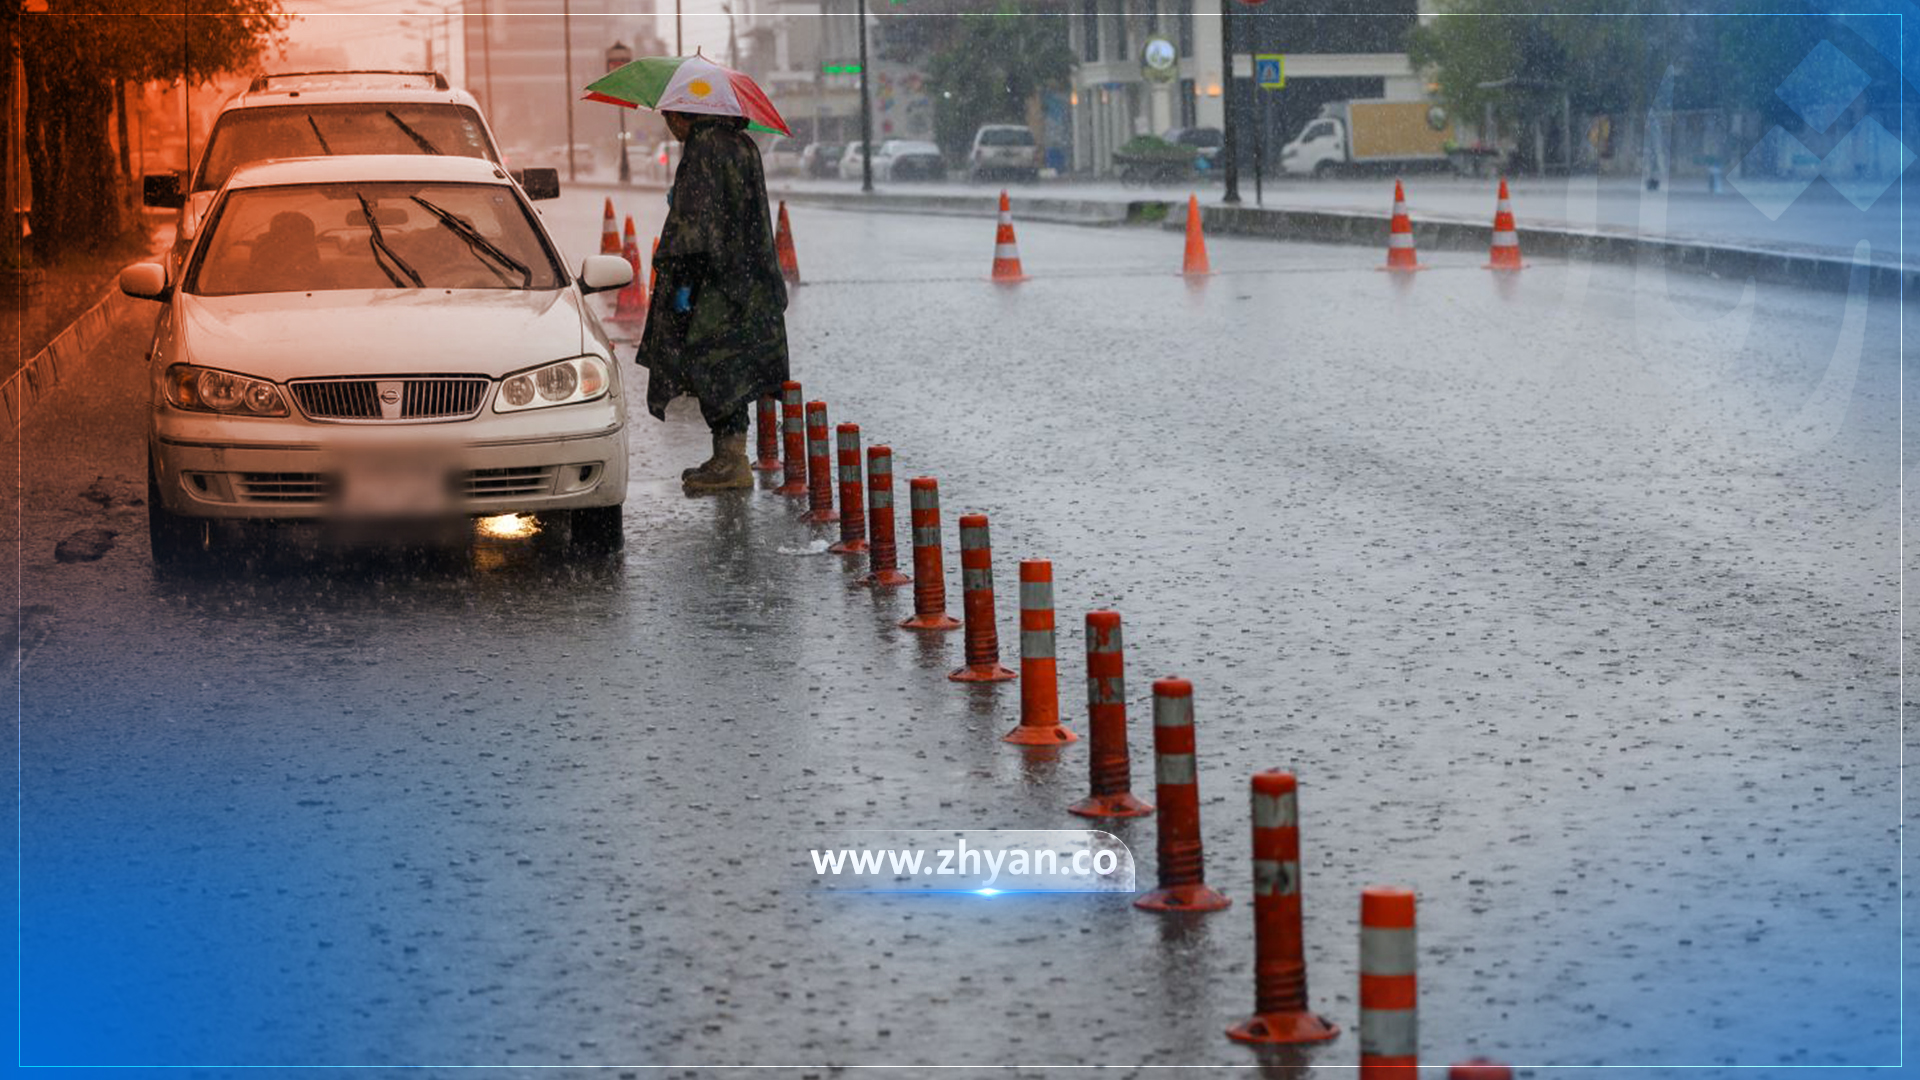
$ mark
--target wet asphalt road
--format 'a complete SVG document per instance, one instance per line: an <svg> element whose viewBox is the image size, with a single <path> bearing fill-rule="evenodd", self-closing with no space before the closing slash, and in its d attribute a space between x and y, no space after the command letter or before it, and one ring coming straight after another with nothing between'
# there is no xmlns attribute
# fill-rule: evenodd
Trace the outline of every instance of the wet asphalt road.
<svg viewBox="0 0 1920 1080"><path fill-rule="evenodd" d="M1046 756L1002 744L1019 691L949 684L961 641L896 631L912 596L848 589L849 562L801 553L818 536L772 493L687 501L676 473L703 455L705 434L691 406L656 424L629 383L635 453L623 559L558 565L510 543L451 553L302 553L181 583L155 583L144 550L138 310L19 440L20 696L23 1060L34 1063L240 1065L1192 1064L1245 1065L1264 1060L1220 1035L1252 1005L1246 776L1282 766L1301 775L1308 955L1314 1005L1348 1030L1332 1045L1269 1063L1353 1063L1358 889L1397 883L1420 893L1423 1059L1440 1065L1478 1052L1525 1065L1876 1064L1899 1054L1899 307L1617 267L1542 264L1509 281L1445 252L1412 282L1374 272L1374 250L1215 240L1215 279L1189 286L1171 232L1022 226L1026 285L990 287L991 222L794 210L804 285L788 311L797 378L895 453L896 482L932 474L943 487L950 609L958 612L957 516L992 515L1004 660L1012 660L1016 560L1054 560L1065 717L1082 732L1080 614L1107 605L1125 615L1137 793L1149 794L1147 685L1172 672L1194 680L1209 877L1236 905L1211 917L1157 918L1102 896L827 896L812 883L805 850L849 826L1064 829L1086 782L1084 742ZM547 212L578 258L597 239L599 196L576 193ZM90 527L116 533L98 561L59 562L56 543ZM1152 877L1151 818L1113 827ZM650 236L659 196L623 199Z"/></svg>

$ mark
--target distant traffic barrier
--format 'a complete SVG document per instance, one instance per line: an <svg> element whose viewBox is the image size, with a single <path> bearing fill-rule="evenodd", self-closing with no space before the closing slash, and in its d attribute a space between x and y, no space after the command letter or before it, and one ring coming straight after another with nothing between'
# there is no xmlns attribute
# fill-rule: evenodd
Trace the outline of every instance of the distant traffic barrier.
<svg viewBox="0 0 1920 1080"><path fill-rule="evenodd" d="M1506 179L1502 177L1499 182L1497 201L1488 262L1484 268L1495 270L1519 270L1524 267Z"/></svg>
<svg viewBox="0 0 1920 1080"><path fill-rule="evenodd" d="M960 628L961 622L946 614L939 495L937 481L929 476L910 479L910 514L915 602L915 614L898 624L903 628L927 631L944 631Z"/></svg>
<svg viewBox="0 0 1920 1080"><path fill-rule="evenodd" d="M843 422L836 427L839 494L840 540L828 548L829 552L841 554L858 554L867 552L866 519L863 497L863 482L860 443L860 430L857 424Z"/></svg>
<svg viewBox="0 0 1920 1080"><path fill-rule="evenodd" d="M1006 283L1014 283L1026 280L1017 247L1008 194L1003 190L1000 195L994 257L990 280Z"/></svg>
<svg viewBox="0 0 1920 1080"><path fill-rule="evenodd" d="M800 519L815 524L827 524L839 521L833 500L832 458L829 449L827 404L822 401L810 401L806 406L807 464L809 508Z"/></svg>
<svg viewBox="0 0 1920 1080"><path fill-rule="evenodd" d="M775 243L777 262L783 278L789 284L797 285L801 281L786 203L784 199L779 202Z"/></svg>
<svg viewBox="0 0 1920 1080"><path fill-rule="evenodd" d="M1092 818L1128 818L1154 813L1154 808L1131 794L1121 615L1117 611L1090 611L1085 617L1086 658L1088 703L1090 796L1068 807L1069 813Z"/></svg>
<svg viewBox="0 0 1920 1080"><path fill-rule="evenodd" d="M802 396L802 383L789 380L782 384L782 427L784 443L784 483L776 489L776 493L791 496L807 495L807 468Z"/></svg>
<svg viewBox="0 0 1920 1080"><path fill-rule="evenodd" d="M1303 924L1303 902L1296 776L1283 770L1255 773L1250 780L1252 829L1253 905L1255 932L1255 1014L1225 1032L1232 1040L1263 1044L1294 1044L1329 1040L1337 1036L1340 1028L1311 1011L1308 997Z"/></svg>
<svg viewBox="0 0 1920 1080"><path fill-rule="evenodd" d="M757 439L757 459L754 464L754 469L762 471L778 471L783 467L780 458L781 430L778 416L779 400L775 395L768 394L760 397L757 401L756 429Z"/></svg>
<svg viewBox="0 0 1920 1080"><path fill-rule="evenodd" d="M617 255L621 253L621 237L614 207L611 198L607 197L604 203L603 221L599 253Z"/></svg>
<svg viewBox="0 0 1920 1080"><path fill-rule="evenodd" d="M1158 887L1135 900L1135 906L1146 910L1207 912L1225 909L1231 901L1205 884L1197 776L1191 682L1180 678L1163 678L1153 683L1153 711L1158 813Z"/></svg>
<svg viewBox="0 0 1920 1080"><path fill-rule="evenodd" d="M1418 1036L1417 1023L1417 948L1414 892L1398 888L1370 887L1362 891L1361 906L1359 1004L1360 1080L1414 1080L1417 1075Z"/></svg>
<svg viewBox="0 0 1920 1080"><path fill-rule="evenodd" d="M1205 243L1201 211L1195 194L1190 194L1185 233L1185 250L1183 260L1183 274L1190 277L1211 275L1211 271Z"/></svg>
<svg viewBox="0 0 1920 1080"><path fill-rule="evenodd" d="M992 682L1014 680L1017 674L999 663L989 521L985 514L966 514L959 519L965 637L965 664L948 674L949 680L963 682Z"/></svg>
<svg viewBox="0 0 1920 1080"><path fill-rule="evenodd" d="M1383 269L1391 271L1410 272L1427 268L1418 262L1411 223L1406 204L1404 189L1401 180L1396 180L1392 215L1389 225L1387 260Z"/></svg>
<svg viewBox="0 0 1920 1080"><path fill-rule="evenodd" d="M1079 737L1060 722L1056 654L1055 615L1051 562L1042 560L1027 560L1020 562L1020 652L1021 710L1019 723L1002 741L1023 745L1058 745L1075 741Z"/></svg>
<svg viewBox="0 0 1920 1080"><path fill-rule="evenodd" d="M897 551L890 446L877 445L867 449L867 476L870 544L869 549L869 572L856 580L856 584L880 588L893 588L910 583L913 579L897 569Z"/></svg>

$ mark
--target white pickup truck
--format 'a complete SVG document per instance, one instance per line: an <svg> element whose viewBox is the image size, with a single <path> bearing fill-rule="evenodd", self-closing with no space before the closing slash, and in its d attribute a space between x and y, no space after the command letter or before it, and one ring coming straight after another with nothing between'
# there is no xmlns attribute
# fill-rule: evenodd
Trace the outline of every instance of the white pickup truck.
<svg viewBox="0 0 1920 1080"><path fill-rule="evenodd" d="M1333 102L1323 106L1321 116L1306 125L1299 135L1282 148L1280 166L1285 173L1322 177L1370 169L1451 168L1447 149L1455 138L1453 123L1441 106L1423 101L1362 100Z"/></svg>

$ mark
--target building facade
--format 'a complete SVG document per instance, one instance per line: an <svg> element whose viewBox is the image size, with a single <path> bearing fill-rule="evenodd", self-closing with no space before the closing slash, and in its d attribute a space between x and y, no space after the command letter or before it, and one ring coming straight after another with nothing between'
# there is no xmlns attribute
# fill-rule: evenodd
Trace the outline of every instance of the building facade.
<svg viewBox="0 0 1920 1080"><path fill-rule="evenodd" d="M664 124L651 113L578 100L585 85L608 71L607 50L617 42L628 46L635 56L667 54L671 47L656 34L654 14L622 14L618 0L467 0L460 41L465 53L466 88L478 98L496 135L510 159L521 163L567 145L570 122L573 144L588 146L599 163L617 160L622 113L635 161L665 134Z"/></svg>

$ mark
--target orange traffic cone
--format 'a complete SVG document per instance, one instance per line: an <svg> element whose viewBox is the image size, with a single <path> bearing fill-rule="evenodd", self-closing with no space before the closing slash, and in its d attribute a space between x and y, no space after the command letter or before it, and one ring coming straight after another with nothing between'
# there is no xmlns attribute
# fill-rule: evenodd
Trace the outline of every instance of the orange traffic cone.
<svg viewBox="0 0 1920 1080"><path fill-rule="evenodd" d="M1000 195L999 211L994 258L992 266L991 280L1001 282L1018 282L1026 279L1018 252L1010 209L1010 201L1007 193L1004 189Z"/></svg>
<svg viewBox="0 0 1920 1080"><path fill-rule="evenodd" d="M1196 194L1190 194L1186 228L1183 273L1188 276L1205 276L1211 273L1204 237L1202 217Z"/></svg>
<svg viewBox="0 0 1920 1080"><path fill-rule="evenodd" d="M600 249L600 254L610 254L617 255L621 253L620 235L613 205L609 196L605 201Z"/></svg>
<svg viewBox="0 0 1920 1080"><path fill-rule="evenodd" d="M1402 182L1396 180L1386 265L1382 269L1406 272L1426 269L1418 263L1410 219L1407 210Z"/></svg>
<svg viewBox="0 0 1920 1080"><path fill-rule="evenodd" d="M657 235L653 240L650 254L651 264L651 270L648 287L648 293L650 297L658 286L658 268L657 253L660 240Z"/></svg>
<svg viewBox="0 0 1920 1080"><path fill-rule="evenodd" d="M1502 178L1499 183L1497 207L1493 227L1489 261L1484 268L1495 270L1520 270L1525 265L1522 260L1506 179Z"/></svg>
<svg viewBox="0 0 1920 1080"><path fill-rule="evenodd" d="M625 220L624 237L621 254L633 268L633 276L629 283L617 293L616 306L613 318L616 322L635 322L645 318L648 304L646 292L642 285L642 268L636 240L633 219L629 215Z"/></svg>
<svg viewBox="0 0 1920 1080"><path fill-rule="evenodd" d="M783 278L790 284L797 284L801 281L786 204L782 199L778 209L775 245L778 263Z"/></svg>

